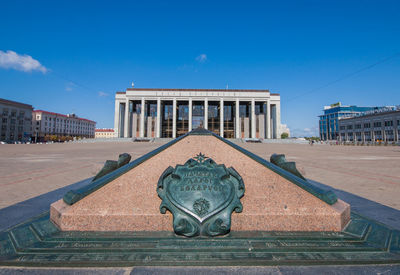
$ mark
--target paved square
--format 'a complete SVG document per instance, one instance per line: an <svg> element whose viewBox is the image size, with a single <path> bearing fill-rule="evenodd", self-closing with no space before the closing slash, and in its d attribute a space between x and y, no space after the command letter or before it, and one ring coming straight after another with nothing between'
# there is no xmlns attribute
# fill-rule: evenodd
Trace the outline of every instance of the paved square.
<svg viewBox="0 0 400 275"><path fill-rule="evenodd" d="M120 153L127 152L135 159L165 143L161 141L151 143L111 142L50 144L8 145L0 145L0 209L31 198L71 184L95 175L103 165L106 159L116 160ZM295 161L299 169L307 178L335 188L340 189L393 208L400 210L400 147L385 146L377 147L355 146L342 146L295 144L254 144L238 143L244 148L268 160L272 153L283 153L289 161Z"/></svg>

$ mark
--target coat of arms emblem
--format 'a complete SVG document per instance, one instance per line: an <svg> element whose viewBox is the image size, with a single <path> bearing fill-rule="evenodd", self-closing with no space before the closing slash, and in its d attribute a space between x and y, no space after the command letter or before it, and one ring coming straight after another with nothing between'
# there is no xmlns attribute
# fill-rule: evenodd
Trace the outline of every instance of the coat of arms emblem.
<svg viewBox="0 0 400 275"><path fill-rule="evenodd" d="M176 234L192 237L201 235L206 236L214 236L227 234L230 230L231 224L231 215L233 211L240 213L242 210L242 205L240 199L244 194L245 189L243 181L241 177L232 167L226 168L224 164L217 164L211 159L200 153L195 157L190 159L183 165L178 165L174 168L168 167L161 176L158 183L157 190L159 196L162 200L160 207L160 212L165 214L168 209L173 215L173 227Z"/></svg>

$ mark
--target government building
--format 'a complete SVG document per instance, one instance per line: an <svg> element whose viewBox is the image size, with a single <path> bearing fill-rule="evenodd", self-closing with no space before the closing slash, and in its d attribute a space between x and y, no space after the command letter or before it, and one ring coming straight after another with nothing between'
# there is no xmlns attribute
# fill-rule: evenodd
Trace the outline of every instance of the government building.
<svg viewBox="0 0 400 275"><path fill-rule="evenodd" d="M30 141L31 136L32 132L32 113L33 109L32 105L27 104L8 100L0 98L0 141L12 142L19 141L25 142Z"/></svg>
<svg viewBox="0 0 400 275"><path fill-rule="evenodd" d="M115 99L114 133L116 137L135 138L176 138L198 127L202 127L226 138L237 138L272 139L280 138L281 123L280 116L280 95L266 90L203 89L164 89L142 88L129 88L124 92L116 92Z"/></svg>
<svg viewBox="0 0 400 275"><path fill-rule="evenodd" d="M337 140L339 137L339 120L343 118L347 118L355 116L363 112L372 110L378 107L361 107L353 105L351 106L344 106L340 102L329 105L331 106L324 106L324 111L323 109L324 114L319 116L319 124L320 140Z"/></svg>
<svg viewBox="0 0 400 275"><path fill-rule="evenodd" d="M95 129L95 138L98 139L109 138L113 138L115 137L114 133L114 129L106 128L97 128L99 129Z"/></svg>
<svg viewBox="0 0 400 275"><path fill-rule="evenodd" d="M356 142L375 142L379 141L384 142L392 142L399 143L400 127L400 106L385 106L387 107L382 107L369 111L367 111L350 118L346 118L339 120L339 141Z"/></svg>
<svg viewBox="0 0 400 275"><path fill-rule="evenodd" d="M32 112L33 132L33 139L36 141L41 141L45 140L45 136L50 135L54 135L59 137L68 136L72 137L89 138L95 138L95 132L96 122L94 121L79 117L74 114L67 114L67 115L58 113L50 112L42 110L35 110Z"/></svg>

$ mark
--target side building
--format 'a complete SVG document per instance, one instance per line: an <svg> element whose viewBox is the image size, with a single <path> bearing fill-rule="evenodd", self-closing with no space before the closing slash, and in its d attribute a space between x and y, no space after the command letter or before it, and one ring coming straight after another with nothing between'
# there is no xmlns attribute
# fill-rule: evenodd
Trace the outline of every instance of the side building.
<svg viewBox="0 0 400 275"><path fill-rule="evenodd" d="M35 110L32 112L33 132L33 137L35 141L40 141L44 140L45 136L50 135L55 135L59 137L63 137L68 136L74 137L95 138L95 130L96 122L94 121L79 117L74 114L67 114L67 115L41 110Z"/></svg>
<svg viewBox="0 0 400 275"><path fill-rule="evenodd" d="M33 109L32 105L22 103L8 100L4 99L0 99L0 141L13 142L17 141L26 142L30 140L32 133L32 113Z"/></svg>
<svg viewBox="0 0 400 275"><path fill-rule="evenodd" d="M115 137L114 130L115 129L103 128L101 129L95 129L95 138L113 138Z"/></svg>
<svg viewBox="0 0 400 275"><path fill-rule="evenodd" d="M342 106L340 102L328 106L324 106L323 110L324 114L319 116L319 124L320 140L335 140L339 139L339 119L345 118L352 117L363 112L372 110L378 107L369 107L347 106Z"/></svg>
<svg viewBox="0 0 400 275"><path fill-rule="evenodd" d="M346 118L339 120L339 140L342 141L367 142L375 142L379 141L386 142L399 142L400 128L400 106L395 107L384 107L376 109L372 111L364 112L357 116L350 118Z"/></svg>
<svg viewBox="0 0 400 275"><path fill-rule="evenodd" d="M280 95L266 90L243 90L221 89L163 89L141 88L129 88L124 92L117 92L115 96L115 115L114 128L116 137L163 138L176 138L198 127L202 127L226 138L258 138L262 139L273 138L280 138L281 125L280 112Z"/></svg>

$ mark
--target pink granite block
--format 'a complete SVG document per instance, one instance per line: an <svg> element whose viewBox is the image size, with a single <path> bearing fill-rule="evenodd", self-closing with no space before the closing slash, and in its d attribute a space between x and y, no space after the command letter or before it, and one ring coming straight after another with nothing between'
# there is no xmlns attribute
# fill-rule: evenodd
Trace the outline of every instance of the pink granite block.
<svg viewBox="0 0 400 275"><path fill-rule="evenodd" d="M341 231L350 219L350 206L339 199L334 205L330 205L321 200L240 152L213 136L188 136L86 197L71 206L60 200L52 204L50 209L51 219L61 230L94 231L173 231L171 213L161 214L159 208L161 201L157 194L156 190L158 179L167 167L185 163L189 159L201 152L219 164L223 164L227 167L232 167L242 176L245 186L245 193L241 201L243 205L243 213L232 213L232 230L239 231L243 230L260 231Z"/></svg>

